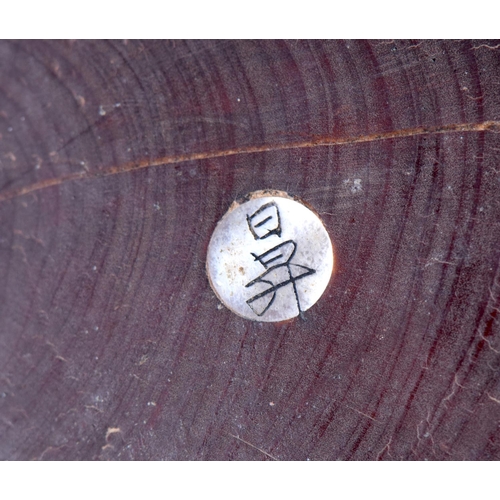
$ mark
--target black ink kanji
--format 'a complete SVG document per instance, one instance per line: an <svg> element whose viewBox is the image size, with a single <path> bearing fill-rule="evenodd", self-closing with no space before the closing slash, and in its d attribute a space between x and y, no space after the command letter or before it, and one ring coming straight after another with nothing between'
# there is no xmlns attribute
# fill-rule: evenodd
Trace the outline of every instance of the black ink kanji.
<svg viewBox="0 0 500 500"><path fill-rule="evenodd" d="M270 307L273 303L275 299L277 290L283 287L292 284L298 308L300 314L302 313L296 282L316 272L316 271L305 266L290 263L295 254L297 245L293 240L288 240L259 255L252 253L255 260L260 262L266 270L265 272L247 284L247 288L259 283L269 284L269 288L257 294L246 301L249 306L258 316L262 316Z"/></svg>
<svg viewBox="0 0 500 500"><path fill-rule="evenodd" d="M251 215L247 215L247 222L250 230L255 239L264 239L272 235L276 235L281 238L281 224L279 211L275 202L270 202L260 207L258 210Z"/></svg>

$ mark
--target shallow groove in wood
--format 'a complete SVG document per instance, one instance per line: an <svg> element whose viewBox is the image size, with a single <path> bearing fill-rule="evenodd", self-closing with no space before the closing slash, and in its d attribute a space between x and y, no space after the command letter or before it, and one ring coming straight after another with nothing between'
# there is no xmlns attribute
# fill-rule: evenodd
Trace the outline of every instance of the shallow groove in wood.
<svg viewBox="0 0 500 500"><path fill-rule="evenodd" d="M93 172L86 170L56 178L47 179L24 187L2 193L0 191L0 202L29 194L43 189L60 185L64 183L79 180L87 180L125 173L147 168L177 164L193 161L219 158L247 154L253 154L286 150L333 146L349 145L416 136L452 133L483 132L487 131L496 133L500 132L500 121L491 120L480 123L467 123L455 124L433 127L419 127L377 134L373 134L347 138L320 137L313 140L291 142L282 144L245 147L218 151L194 153L184 155L170 156L139 162L128 163L118 166L113 166Z"/></svg>

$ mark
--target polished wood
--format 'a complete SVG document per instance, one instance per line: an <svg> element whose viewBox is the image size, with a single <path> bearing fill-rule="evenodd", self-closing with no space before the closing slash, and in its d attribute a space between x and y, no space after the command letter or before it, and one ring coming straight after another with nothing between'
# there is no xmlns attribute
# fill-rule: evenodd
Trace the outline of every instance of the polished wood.
<svg viewBox="0 0 500 500"><path fill-rule="evenodd" d="M492 41L5 41L0 43L0 459L115 460L497 460L500 453L500 43ZM205 273L205 254L214 226L234 200L258 189L279 189L299 198L319 212L332 239L336 257L335 273L323 298L301 318L275 325L248 321L219 306Z"/></svg>

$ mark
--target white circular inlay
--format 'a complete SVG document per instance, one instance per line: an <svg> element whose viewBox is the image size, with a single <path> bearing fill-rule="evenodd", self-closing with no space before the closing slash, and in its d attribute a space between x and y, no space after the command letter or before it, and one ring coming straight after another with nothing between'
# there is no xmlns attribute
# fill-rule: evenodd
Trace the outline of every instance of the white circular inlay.
<svg viewBox="0 0 500 500"><path fill-rule="evenodd" d="M234 203L216 226L209 244L206 265L210 283L217 296L228 309L245 318L258 321L271 322L283 321L300 315L317 302L326 288L332 275L334 259L332 246L328 233L318 216L303 204L278 191L259 191L250 194L244 203Z"/></svg>

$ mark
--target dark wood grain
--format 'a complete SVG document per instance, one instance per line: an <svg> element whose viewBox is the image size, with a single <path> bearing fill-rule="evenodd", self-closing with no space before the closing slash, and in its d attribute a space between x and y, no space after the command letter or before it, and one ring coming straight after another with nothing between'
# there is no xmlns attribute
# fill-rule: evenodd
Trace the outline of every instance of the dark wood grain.
<svg viewBox="0 0 500 500"><path fill-rule="evenodd" d="M0 42L0 459L337 460L496 460L500 458L500 54L498 42L478 41L292 41L20 42ZM301 319L281 324L250 322L220 307L205 274L205 253L212 231L233 200L257 189L282 189L310 204L320 213L336 247L336 272L323 298Z"/></svg>

